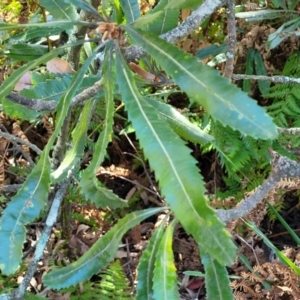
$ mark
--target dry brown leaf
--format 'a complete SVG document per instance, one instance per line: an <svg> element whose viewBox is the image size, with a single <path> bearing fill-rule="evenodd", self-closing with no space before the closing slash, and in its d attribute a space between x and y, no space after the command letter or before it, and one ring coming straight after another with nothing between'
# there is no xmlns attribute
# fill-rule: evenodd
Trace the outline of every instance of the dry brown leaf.
<svg viewBox="0 0 300 300"><path fill-rule="evenodd" d="M18 83L15 85L14 90L14 91L18 92L24 89L28 89L32 86L31 79L31 75L29 71L27 71L27 72L23 74Z"/></svg>
<svg viewBox="0 0 300 300"><path fill-rule="evenodd" d="M71 66L68 62L58 57L56 57L46 63L46 67L49 72L54 73L64 74L71 73L75 73L74 69Z"/></svg>
<svg viewBox="0 0 300 300"><path fill-rule="evenodd" d="M29 142L27 137L21 129L17 122L13 123L13 129L12 134L28 142ZM30 151L28 146L22 145L22 148L25 153L29 155L30 155Z"/></svg>

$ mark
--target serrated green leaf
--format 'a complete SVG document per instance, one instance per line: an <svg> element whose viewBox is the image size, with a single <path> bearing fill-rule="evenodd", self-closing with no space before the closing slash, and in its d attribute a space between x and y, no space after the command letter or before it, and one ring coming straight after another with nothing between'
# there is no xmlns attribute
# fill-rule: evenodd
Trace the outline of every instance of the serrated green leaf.
<svg viewBox="0 0 300 300"><path fill-rule="evenodd" d="M72 99L78 88L81 84L83 82L84 76L90 64L98 52L101 45L99 45L94 51L91 56L89 56L82 67L76 72L71 81L64 95L61 97L57 106L56 125L55 129L48 142L45 148L46 151L50 151L55 140L60 131L62 125L69 110Z"/></svg>
<svg viewBox="0 0 300 300"><path fill-rule="evenodd" d="M193 8L198 6L204 2L203 0L188 0L190 1L182 0L172 0L166 5L165 9L176 9Z"/></svg>
<svg viewBox="0 0 300 300"><path fill-rule="evenodd" d="M53 78L53 73L51 78L46 78L44 82L41 75L39 79L36 73L32 73L32 83L35 85L27 89L25 89L20 92L20 95L24 96L31 99L42 99L45 101L54 100L58 102L59 100L66 91L74 75L66 74L55 74L56 77ZM96 76L89 76L84 78L80 86L76 87L75 93L78 93L87 88L93 85L99 78Z"/></svg>
<svg viewBox="0 0 300 300"><path fill-rule="evenodd" d="M271 118L267 115L263 108L257 105L256 102L222 76L215 70L201 63L195 58L163 40L148 33L143 33L130 26L123 26L135 42L142 46L145 51L155 59L158 63L189 96L194 101L205 107L209 114L224 125L230 126L234 129L239 130L242 134L251 136L255 138L268 139L272 139L276 138L278 134L277 129Z"/></svg>
<svg viewBox="0 0 300 300"><path fill-rule="evenodd" d="M63 0L60 1L56 0L40 0L39 2L41 6L42 6L52 15L55 20L67 20L74 21L79 19L79 16L75 8L75 7Z"/></svg>
<svg viewBox="0 0 300 300"><path fill-rule="evenodd" d="M163 235L165 226L165 222L162 223L154 232L152 236L149 240L148 244L146 248L143 252L141 257L139 263L137 270L138 275L137 277L136 296L136 300L152 300L153 293L152 289L153 283L152 284L153 276L154 266L156 258L156 253Z"/></svg>
<svg viewBox="0 0 300 300"><path fill-rule="evenodd" d="M31 27L21 33L15 35L11 37L11 40L16 41L26 41L31 40L38 37L39 38L54 35L58 35L65 29L62 27L53 27L53 25L49 25L52 23L49 23L48 27L38 27L36 26L40 24L34 24L36 25L35 27Z"/></svg>
<svg viewBox="0 0 300 300"><path fill-rule="evenodd" d="M213 142L214 137L206 133L197 126L193 124L185 117L178 111L170 105L155 100L147 97L144 99L151 105L156 108L160 115L166 120L173 130L183 138L191 142L195 143L199 143L201 144L206 143Z"/></svg>
<svg viewBox="0 0 300 300"><path fill-rule="evenodd" d="M173 220L167 228L160 242L156 255L156 259L154 271L153 282L153 298L156 300L173 300L180 299L177 284L177 276L172 247L173 234L176 223L176 220Z"/></svg>
<svg viewBox="0 0 300 300"><path fill-rule="evenodd" d="M67 173L81 158L85 147L86 135L90 123L90 119L95 100L90 100L85 103L84 107L77 124L72 134L72 147L65 156L63 160L58 169L57 169L51 174L53 183L57 181L67 177Z"/></svg>
<svg viewBox="0 0 300 300"><path fill-rule="evenodd" d="M149 24L144 28L140 28L148 32L150 32L156 35L160 35L169 31L174 28L178 25L179 15L179 9L166 9L168 10L163 10L155 20L156 21Z"/></svg>
<svg viewBox="0 0 300 300"><path fill-rule="evenodd" d="M175 27L174 24L175 21L178 22L178 16L180 9L196 7L203 3L203 0L193 0L189 1L183 0L164 0L159 2L156 6L145 15L135 21L133 24L136 28L143 29L145 25L151 25L147 30L152 33L157 33L161 30L161 33L168 31L165 29L169 28L169 30ZM156 24L153 22L156 21Z"/></svg>
<svg viewBox="0 0 300 300"><path fill-rule="evenodd" d="M224 43L220 45L212 45L201 49L196 52L195 55L199 60L202 60L209 57L214 57L222 53L224 53L226 52L228 48L228 44L226 43Z"/></svg>
<svg viewBox="0 0 300 300"><path fill-rule="evenodd" d="M64 96L62 96L58 104L58 109L56 127L44 150L38 163L30 174L20 190L4 211L0 223L0 237L1 241L7 241L7 243L4 242L0 255L0 264L3 274L11 274L16 271L22 258L22 249L25 238L26 231L24 225L34 221L34 219L38 217L40 212L47 200L50 182L50 167L49 154L66 116L68 112L71 101L77 88L81 83L85 73L90 63L98 51L99 46L95 49L95 53L89 57L84 65L74 76ZM27 64L25 69L29 67Z"/></svg>
<svg viewBox="0 0 300 300"><path fill-rule="evenodd" d="M24 120L35 120L41 115L45 113L43 112L38 112L36 111L23 106L23 105L16 103L7 99L4 99L2 103L4 113L13 118Z"/></svg>
<svg viewBox="0 0 300 300"><path fill-rule="evenodd" d="M81 191L84 196L91 201L98 207L104 207L108 206L112 208L124 207L127 206L127 201L121 199L111 191L105 188L98 180L95 176L96 171L104 160L108 143L111 141L111 137L113 133L112 124L113 126L114 104L115 69L112 50L112 43L108 43L106 50L105 57L103 64L103 83L106 101L105 124L103 129L95 145L94 154L89 166L83 171L79 186L81 187Z"/></svg>
<svg viewBox="0 0 300 300"><path fill-rule="evenodd" d="M64 74L63 76L60 76L49 79L47 79L43 82L36 82L33 86L28 89L25 89L20 92L20 95L31 99L42 99L45 101L54 100L58 102L60 98L61 98L68 88L69 84L70 84L72 79L72 75L68 74Z"/></svg>
<svg viewBox="0 0 300 300"><path fill-rule="evenodd" d="M102 237L81 257L75 262L63 268L51 271L43 277L43 283L50 288L59 289L71 286L79 283L85 281L105 267L114 259L123 235L131 228L135 226L145 219L153 215L162 211L167 208L153 208L134 212L119 220L117 224L106 234Z"/></svg>
<svg viewBox="0 0 300 300"><path fill-rule="evenodd" d="M254 58L255 70L257 75L262 75L267 76L267 71L263 61L261 53L257 50L255 48L255 54ZM269 91L271 83L268 81L262 80L258 80L258 84L261 94L267 94Z"/></svg>
<svg viewBox="0 0 300 300"><path fill-rule="evenodd" d="M224 227L224 225L216 216L213 210L208 206L207 201L204 195L205 190L203 181L196 166L196 161L190 155L190 151L179 137L172 131L167 122L160 117L157 112L140 94L137 87L134 82L133 77L119 51L117 51L117 67L118 73L117 79L121 93L122 99L128 112L128 116L133 125L138 139L146 157L149 161L151 168L160 184L161 190L177 219L182 224L186 231L194 236L195 240L201 244L206 251L223 264L231 264L235 257L236 248L231 240L230 236Z"/></svg>
<svg viewBox="0 0 300 300"><path fill-rule="evenodd" d="M66 2L64 3L69 3L75 7L78 8L82 9L95 15L95 16L99 16L99 13L91 4L84 0L63 0Z"/></svg>
<svg viewBox="0 0 300 300"><path fill-rule="evenodd" d="M84 196L98 207L109 207L113 209L125 207L129 204L127 201L120 198L110 190L107 189L96 177L94 171L92 176L89 174L90 170L88 172L84 172L80 181L79 186L81 187L81 191ZM93 155L96 156L96 150ZM97 147L98 143L96 146Z"/></svg>
<svg viewBox="0 0 300 300"><path fill-rule="evenodd" d="M18 43L20 44L15 44L8 47L9 52L5 54L7 57L20 61L31 61L40 57L48 52L48 48L42 45L32 45L24 43Z"/></svg>
<svg viewBox="0 0 300 300"><path fill-rule="evenodd" d="M227 271L225 267L221 265L216 261L212 259L210 255L201 251L201 259L205 269L205 283L207 295L207 299L220 300L229 300L234 299L232 291L230 287L230 283Z"/></svg>
<svg viewBox="0 0 300 300"><path fill-rule="evenodd" d="M78 42L70 43L56 49L55 49L39 58L20 67L15 71L14 71L12 75L2 82L0 90L0 101L13 90L17 82L19 82L19 81L23 74L35 67L47 62L48 61L57 56L61 53L62 49L78 45L80 45L83 43L80 41ZM76 87L75 92L77 89Z"/></svg>
<svg viewBox="0 0 300 300"><path fill-rule="evenodd" d="M34 85L28 89L24 89L20 91L20 95L26 97L30 99L43 99L44 101L51 100L55 100L58 102L59 100L66 91L71 81L72 77L71 75L66 75L53 78L47 79L43 82L34 82L34 78L39 76L32 74L32 81ZM46 113L42 111L37 111L14 102L4 98L3 104L3 108L6 114L14 118L19 118L23 120L33 120L42 115ZM41 81L43 76L42 75L40 79Z"/></svg>
<svg viewBox="0 0 300 300"><path fill-rule="evenodd" d="M84 76L90 64L93 60L96 55L97 55L98 51L101 46L99 45L94 51L87 59L84 64L77 72L73 77L71 82L68 87L65 93L60 99L57 107L56 128L48 142L46 148L49 152L56 138L60 131L61 127L63 124L64 120L67 115L72 99L78 88L81 84L83 82ZM76 155L81 155L81 153L75 153L77 150L82 152L84 148L82 144L77 144L77 147L75 148L75 152L71 150L66 157L61 168L59 167L57 173L54 174L58 177L54 177L51 179L57 180L59 176L64 175L60 172L63 172L66 176L66 172L72 168L75 164L77 162ZM81 135L76 142L80 143L83 139L84 132L87 128L84 126L80 128ZM88 109L86 110L90 113Z"/></svg>
<svg viewBox="0 0 300 300"><path fill-rule="evenodd" d="M50 184L50 163L48 155L44 153L37 164L29 175L21 188L8 204L7 208L3 212L0 222L0 238L1 242L0 261L0 269L2 270L2 274L9 275L16 272L22 260L22 253L23 245L26 239L26 225L34 221L39 215L47 200Z"/></svg>
<svg viewBox="0 0 300 300"><path fill-rule="evenodd" d="M127 22L128 23L130 23L139 18L140 16L139 4L137 0L119 0L121 7L124 12Z"/></svg>
<svg viewBox="0 0 300 300"><path fill-rule="evenodd" d="M165 9L168 4L171 0L161 0L157 5L144 16L135 22L134 25L135 27L137 24L137 28L150 32L154 34L159 35L168 31L174 28L178 23L179 9ZM138 21L145 22L146 19L146 25L142 26L142 24ZM149 18L148 20L147 22L147 18Z"/></svg>
<svg viewBox="0 0 300 300"><path fill-rule="evenodd" d="M62 31L72 26L90 26L90 22L80 21L52 21L54 22L44 23L38 23L30 24L32 23L24 24L12 24L0 23L0 30L11 30L25 28L34 28L36 27L41 28L46 28L51 27L60 28L61 30Z"/></svg>
<svg viewBox="0 0 300 300"><path fill-rule="evenodd" d="M31 62L27 63L27 64L20 67L15 71L14 71L12 75L5 80L1 85L0 94L0 100L1 100L13 90L16 84L20 79L25 72L28 71L33 68L40 65L40 64L44 63L58 55L61 51L60 47L42 56Z"/></svg>

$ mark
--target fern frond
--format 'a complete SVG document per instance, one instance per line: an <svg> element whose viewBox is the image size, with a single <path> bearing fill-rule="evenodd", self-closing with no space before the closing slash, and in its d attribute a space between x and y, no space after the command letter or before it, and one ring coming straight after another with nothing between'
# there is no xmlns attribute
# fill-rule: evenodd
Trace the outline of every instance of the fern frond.
<svg viewBox="0 0 300 300"><path fill-rule="evenodd" d="M90 300L94 299L109 300L133 300L128 282L126 275L125 275L119 260L116 260L104 271L99 274L101 280L94 281L90 280L84 283L81 288L77 285L61 290L61 293L64 294L68 293L71 294L70 300Z"/></svg>
<svg viewBox="0 0 300 300"><path fill-rule="evenodd" d="M102 279L98 285L99 289L99 299L107 300L105 299L114 300L133 300L128 282L121 265L120 261L117 260L111 264L104 272L101 272Z"/></svg>
<svg viewBox="0 0 300 300"><path fill-rule="evenodd" d="M299 123L300 105L300 91L298 85L294 84L286 83L288 84L276 84L270 88L270 93L263 95L265 98L273 100L273 103L267 107L267 110L273 118L275 123L279 126L284 127L294 127L296 122ZM300 75L300 52L296 51L293 55L291 55L285 64L282 74L285 76L294 77L298 78Z"/></svg>

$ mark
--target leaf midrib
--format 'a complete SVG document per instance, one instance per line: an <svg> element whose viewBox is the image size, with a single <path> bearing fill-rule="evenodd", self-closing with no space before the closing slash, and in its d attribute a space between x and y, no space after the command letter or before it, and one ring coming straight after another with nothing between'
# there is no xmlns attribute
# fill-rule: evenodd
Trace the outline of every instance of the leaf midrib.
<svg viewBox="0 0 300 300"><path fill-rule="evenodd" d="M180 178L172 161L172 160L168 154L167 150L163 147L163 144L157 134L148 118L140 104L140 102L138 98L134 88L131 84L131 82L128 76L126 71L123 66L122 70L124 75L126 79L132 95L136 102L138 107L148 126L151 130L158 143L163 151L172 170L179 185L184 193L185 197L191 208L198 220L200 219L200 223L203 223L201 218L195 208L190 197L185 188ZM214 239L215 243L219 246L220 250L224 248L218 239L216 238L215 233L213 233L209 226L205 225L206 229L211 235ZM231 261L230 257L228 255L227 257L227 261ZM225 253L225 251L222 252Z"/></svg>
<svg viewBox="0 0 300 300"><path fill-rule="evenodd" d="M143 40L143 42L150 45L160 53L162 54L170 60L181 70L189 76L199 84L205 89L209 87L206 85L191 73L187 69L182 67L182 65L166 52L161 48L158 47L148 39L147 40L137 32L132 30L130 27L126 27L129 31L130 29L133 34L138 35L139 38ZM239 110L237 110L235 105L234 108L236 109L230 109L235 112L239 115L243 115L245 119L247 119L254 127L258 127L256 122L249 118L244 113ZM226 99L224 99L218 94L213 93L218 100L221 102L227 107L229 106L226 103ZM260 127L259 127L262 131L264 129ZM268 134L268 131L264 131L267 132Z"/></svg>

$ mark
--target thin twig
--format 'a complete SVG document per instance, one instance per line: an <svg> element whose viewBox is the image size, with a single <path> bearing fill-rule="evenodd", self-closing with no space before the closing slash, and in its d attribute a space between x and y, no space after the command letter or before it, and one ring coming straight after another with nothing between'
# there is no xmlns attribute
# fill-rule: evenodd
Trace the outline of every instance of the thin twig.
<svg viewBox="0 0 300 300"><path fill-rule="evenodd" d="M256 265L259 266L260 264L258 259L257 256L255 249L254 250L253 245L249 244L246 240L237 234L234 235L234 236L239 239L249 247L252 251L256 261Z"/></svg>
<svg viewBox="0 0 300 300"><path fill-rule="evenodd" d="M24 184L14 184L10 185L5 185L0 189L0 193L14 193L18 191L23 185Z"/></svg>
<svg viewBox="0 0 300 300"><path fill-rule="evenodd" d="M293 78L285 76L273 76L255 75L237 74L233 74L232 77L235 80L249 79L254 80L260 80L269 81L275 83L293 83L300 84L300 78Z"/></svg>
<svg viewBox="0 0 300 300"><path fill-rule="evenodd" d="M227 59L226 62L225 68L224 77L231 79L233 73L234 67L234 59L236 48L236 36L235 15L235 0L228 0L227 3L227 20L228 40L228 48L226 54Z"/></svg>
<svg viewBox="0 0 300 300"><path fill-rule="evenodd" d="M297 127L293 128L285 128L277 127L277 129L279 133L283 133L291 135L300 135L300 128Z"/></svg>
<svg viewBox="0 0 300 300"><path fill-rule="evenodd" d="M185 38L191 33L199 28L199 27L205 20L208 17L226 2L226 0L217 0L213 1L209 0L206 0L199 8L192 12L192 14L181 24L172 30L160 36L163 39L171 43L175 43ZM24 97L14 93L11 93L5 97L12 101L20 104L37 111L55 111L57 105L57 101L53 100L46 101L39 99L35 100ZM100 91L102 87L102 79L97 82L91 87L83 91L74 98L71 104L71 107L75 106L84 101L96 95L96 93ZM140 58L146 54L140 46L134 46L136 45L127 48L124 55L127 61L134 61Z"/></svg>
<svg viewBox="0 0 300 300"><path fill-rule="evenodd" d="M45 111L55 111L57 106L58 102L54 100L44 101L46 100L37 99L33 100L19 95L15 93L11 93L5 97L11 101L20 104L38 112ZM80 104L86 100L90 99L93 97L102 89L103 85L103 80L101 79L95 83L94 84L94 85L84 90L74 97L72 101L70 106L71 108L76 106Z"/></svg>
<svg viewBox="0 0 300 300"><path fill-rule="evenodd" d="M18 143L24 145L28 147L34 151L39 155L42 153L42 150L41 150L35 145L27 141L17 137L11 134L3 132L0 128L0 136L1 136L13 142Z"/></svg>
<svg viewBox="0 0 300 300"><path fill-rule="evenodd" d="M250 196L242 201L237 207L227 210L222 209L218 209L216 212L218 216L222 221L226 223L231 221L236 220L246 215L252 211L264 198L279 181L284 178L300 178L300 163L292 160L286 157L281 156L277 153L271 149L271 153L273 157L272 164L272 171L268 179L266 179L262 185L258 187L254 193Z"/></svg>
<svg viewBox="0 0 300 300"><path fill-rule="evenodd" d="M205 20L207 18L219 8L227 1L225 0L216 0L212 1L210 0L206 0L199 8L192 12L192 14L183 22L175 28L168 32L160 36L160 38L164 39L170 43L174 44L183 39L196 30L199 29L200 26ZM126 49L124 56L127 61L133 61L137 60L146 54L140 46L133 46Z"/></svg>
<svg viewBox="0 0 300 300"><path fill-rule="evenodd" d="M133 185L137 186L143 189L156 196L157 196L157 193L150 189L144 186L137 181L135 180L131 180L123 176L114 174L114 173L104 170L101 169L101 171L96 173L96 177L97 176L101 174L106 174L115 177L119 178L132 184Z"/></svg>
<svg viewBox="0 0 300 300"><path fill-rule="evenodd" d="M131 140L125 132L125 137L126 137L131 146L134 150L136 152L137 156L134 155L130 153L126 152L123 153L132 156L140 161L143 166L144 172L145 172L149 182L151 186L151 187L156 194L157 197L163 202L164 202L164 200L159 193L156 188L152 180L144 162L142 158L138 152L136 148L132 142Z"/></svg>

